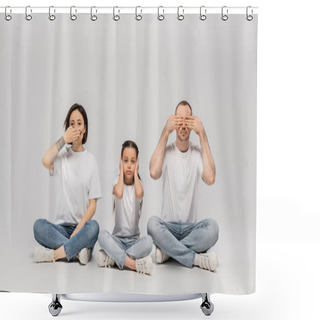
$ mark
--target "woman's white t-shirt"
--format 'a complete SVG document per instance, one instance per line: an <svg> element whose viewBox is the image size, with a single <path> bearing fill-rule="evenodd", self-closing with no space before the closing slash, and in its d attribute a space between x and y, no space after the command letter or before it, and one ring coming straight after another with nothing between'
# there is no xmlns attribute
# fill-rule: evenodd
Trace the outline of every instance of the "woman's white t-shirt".
<svg viewBox="0 0 320 320"><path fill-rule="evenodd" d="M81 152L74 152L71 147L71 145L64 146L54 160L54 169L50 171L50 175L58 178L59 193L58 196L58 204L56 220L57 224L65 223L78 224L84 215L89 205L89 199L101 199L101 192L99 175L97 163L93 155L89 151L85 150Z"/></svg>
<svg viewBox="0 0 320 320"><path fill-rule="evenodd" d="M166 147L165 155L162 169L163 189L162 218L165 221L178 222L182 223L187 222L196 222L197 218L197 201L198 181L202 174L203 166L201 149L190 141L189 148L186 152L181 152L177 147L175 142Z"/></svg>
<svg viewBox="0 0 320 320"><path fill-rule="evenodd" d="M112 235L119 237L132 238L138 238L140 235L139 225L139 220L141 213L142 203L143 199L137 199L135 193L134 184L130 185L124 184L123 192L123 196L121 199L117 199L113 194L113 205L114 210L113 211L115 215L115 224ZM113 188L118 182L119 176L114 181Z"/></svg>

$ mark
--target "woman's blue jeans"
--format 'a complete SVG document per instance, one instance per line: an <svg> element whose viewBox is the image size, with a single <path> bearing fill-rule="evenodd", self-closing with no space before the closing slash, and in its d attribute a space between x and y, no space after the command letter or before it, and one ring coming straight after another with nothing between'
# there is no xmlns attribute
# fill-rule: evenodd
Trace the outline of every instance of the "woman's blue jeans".
<svg viewBox="0 0 320 320"><path fill-rule="evenodd" d="M63 244L67 259L69 261L84 248L88 248L92 250L98 238L99 231L99 227L98 223L94 220L87 221L81 230L74 235L70 240L70 238L77 225L65 224L54 224L45 219L39 219L35 221L33 229L34 229L34 236L37 242L42 245L46 247L54 250L60 248Z"/></svg>

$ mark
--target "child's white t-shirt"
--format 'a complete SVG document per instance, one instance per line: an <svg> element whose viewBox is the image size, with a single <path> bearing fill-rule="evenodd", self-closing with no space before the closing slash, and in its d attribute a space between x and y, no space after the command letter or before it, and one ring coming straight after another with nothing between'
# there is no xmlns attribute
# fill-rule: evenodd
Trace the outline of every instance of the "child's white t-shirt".
<svg viewBox="0 0 320 320"><path fill-rule="evenodd" d="M173 222L196 222L197 216L197 201L198 181L202 174L203 166L201 149L190 141L189 148L186 152L181 152L177 147L175 142L166 147L165 155L162 169L163 189L162 218L164 221Z"/></svg>
<svg viewBox="0 0 320 320"><path fill-rule="evenodd" d="M113 194L113 211L115 215L115 224L112 235L124 238L138 238L140 235L139 224L139 220L141 213L142 203L142 199L136 199L134 184L130 185L124 184L123 195L122 199L117 199ZM119 177L114 179L113 188L118 182Z"/></svg>
<svg viewBox="0 0 320 320"><path fill-rule="evenodd" d="M65 223L78 224L84 215L89 205L89 199L101 199L101 192L99 175L97 163L93 155L89 151L85 150L81 152L74 152L69 144L62 148L54 160L54 169L50 171L50 175L58 178L59 193L58 196L58 204L56 220L57 224Z"/></svg>

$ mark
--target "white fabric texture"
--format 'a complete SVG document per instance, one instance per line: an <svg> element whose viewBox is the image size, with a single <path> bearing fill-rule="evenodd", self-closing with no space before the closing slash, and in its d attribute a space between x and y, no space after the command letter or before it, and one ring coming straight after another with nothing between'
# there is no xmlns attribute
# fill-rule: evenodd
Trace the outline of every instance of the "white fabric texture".
<svg viewBox="0 0 320 320"><path fill-rule="evenodd" d="M143 199L136 199L134 184L130 185L127 185L124 183L123 195L121 199L117 199L114 194L113 196L114 206L115 224L112 235L119 237L131 238L138 238L140 234L139 225L139 220L141 212L141 206ZM113 188L117 184L119 177L114 180Z"/></svg>
<svg viewBox="0 0 320 320"><path fill-rule="evenodd" d="M187 151L182 153L177 147L175 141L166 147L166 151L162 169L163 189L162 218L164 221L177 222L191 222L193 223L197 221L197 210L198 188L198 183L202 173L203 167L201 148L191 142Z"/></svg>
<svg viewBox="0 0 320 320"><path fill-rule="evenodd" d="M89 15L79 14L76 21L71 21L69 14L59 13L55 21L50 21L47 14L34 14L31 21L26 21L24 14L14 14L11 21L0 18L0 128L3 135L0 141L0 249L3 258L0 265L0 290L38 292L82 293L87 292L128 292L162 294L212 292L239 294L250 293L255 290L256 180L256 140L257 14L251 22L245 20L245 14L230 14L228 21L223 21L220 14L208 14L206 21L201 21L198 14L187 14L182 22L173 14L166 14L164 21L159 21L156 14L146 14L140 22L136 20L134 14L122 14L120 21L114 21L111 14L100 14L97 21L91 21ZM72 263L56 263L52 265L34 265L31 254L36 243L33 234L33 224L40 217L54 222L58 207L57 196L59 191L40 161L47 149L64 134L63 124L69 108L76 102L84 106L88 116L88 138L85 147L94 157L98 165L102 199L98 201L94 218L102 229L112 230L115 222L112 212L112 183L119 170L119 159L122 142L129 139L136 142L139 148L139 171L144 187L143 211L139 224L141 236L147 235L147 222L152 215L161 216L163 196L163 181L150 178L149 163L166 122L180 100L187 100L192 107L194 115L199 117L204 127L217 169L216 182L209 187L199 179L197 203L197 220L212 218L219 224L220 237L214 248L219 260L217 272L208 272L197 268L187 269L172 262L155 267L152 276L136 279L136 273L99 270L92 260L83 269ZM191 141L200 147L199 137L191 131ZM168 145L177 139L174 131L169 137Z"/></svg>
<svg viewBox="0 0 320 320"><path fill-rule="evenodd" d="M69 145L62 148L54 160L54 169L49 171L51 176L57 177L57 190L59 190L57 199L58 203L56 222L58 224L66 223L73 224L78 224L88 208L90 199L100 199L101 197L100 178L97 163L93 155L86 149L81 152L73 152L71 145Z"/></svg>

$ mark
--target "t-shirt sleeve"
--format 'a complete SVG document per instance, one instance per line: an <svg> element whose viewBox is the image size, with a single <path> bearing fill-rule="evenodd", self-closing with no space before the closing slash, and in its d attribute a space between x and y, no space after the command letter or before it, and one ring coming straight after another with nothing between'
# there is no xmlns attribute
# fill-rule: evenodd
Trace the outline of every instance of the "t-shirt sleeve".
<svg viewBox="0 0 320 320"><path fill-rule="evenodd" d="M98 166L96 161L93 157L93 165L90 179L89 194L89 200L92 199L100 199L102 195L101 194L100 180L99 175Z"/></svg>
<svg viewBox="0 0 320 320"><path fill-rule="evenodd" d="M62 159L66 152L66 147L63 147L60 151L55 158L53 162L54 166L54 168L53 169L49 169L49 172L50 176L59 176L61 175L62 163Z"/></svg>
<svg viewBox="0 0 320 320"><path fill-rule="evenodd" d="M202 151L200 147L197 147L196 152L197 150L197 163L198 173L200 177L201 178L203 170L203 164L202 155Z"/></svg>

